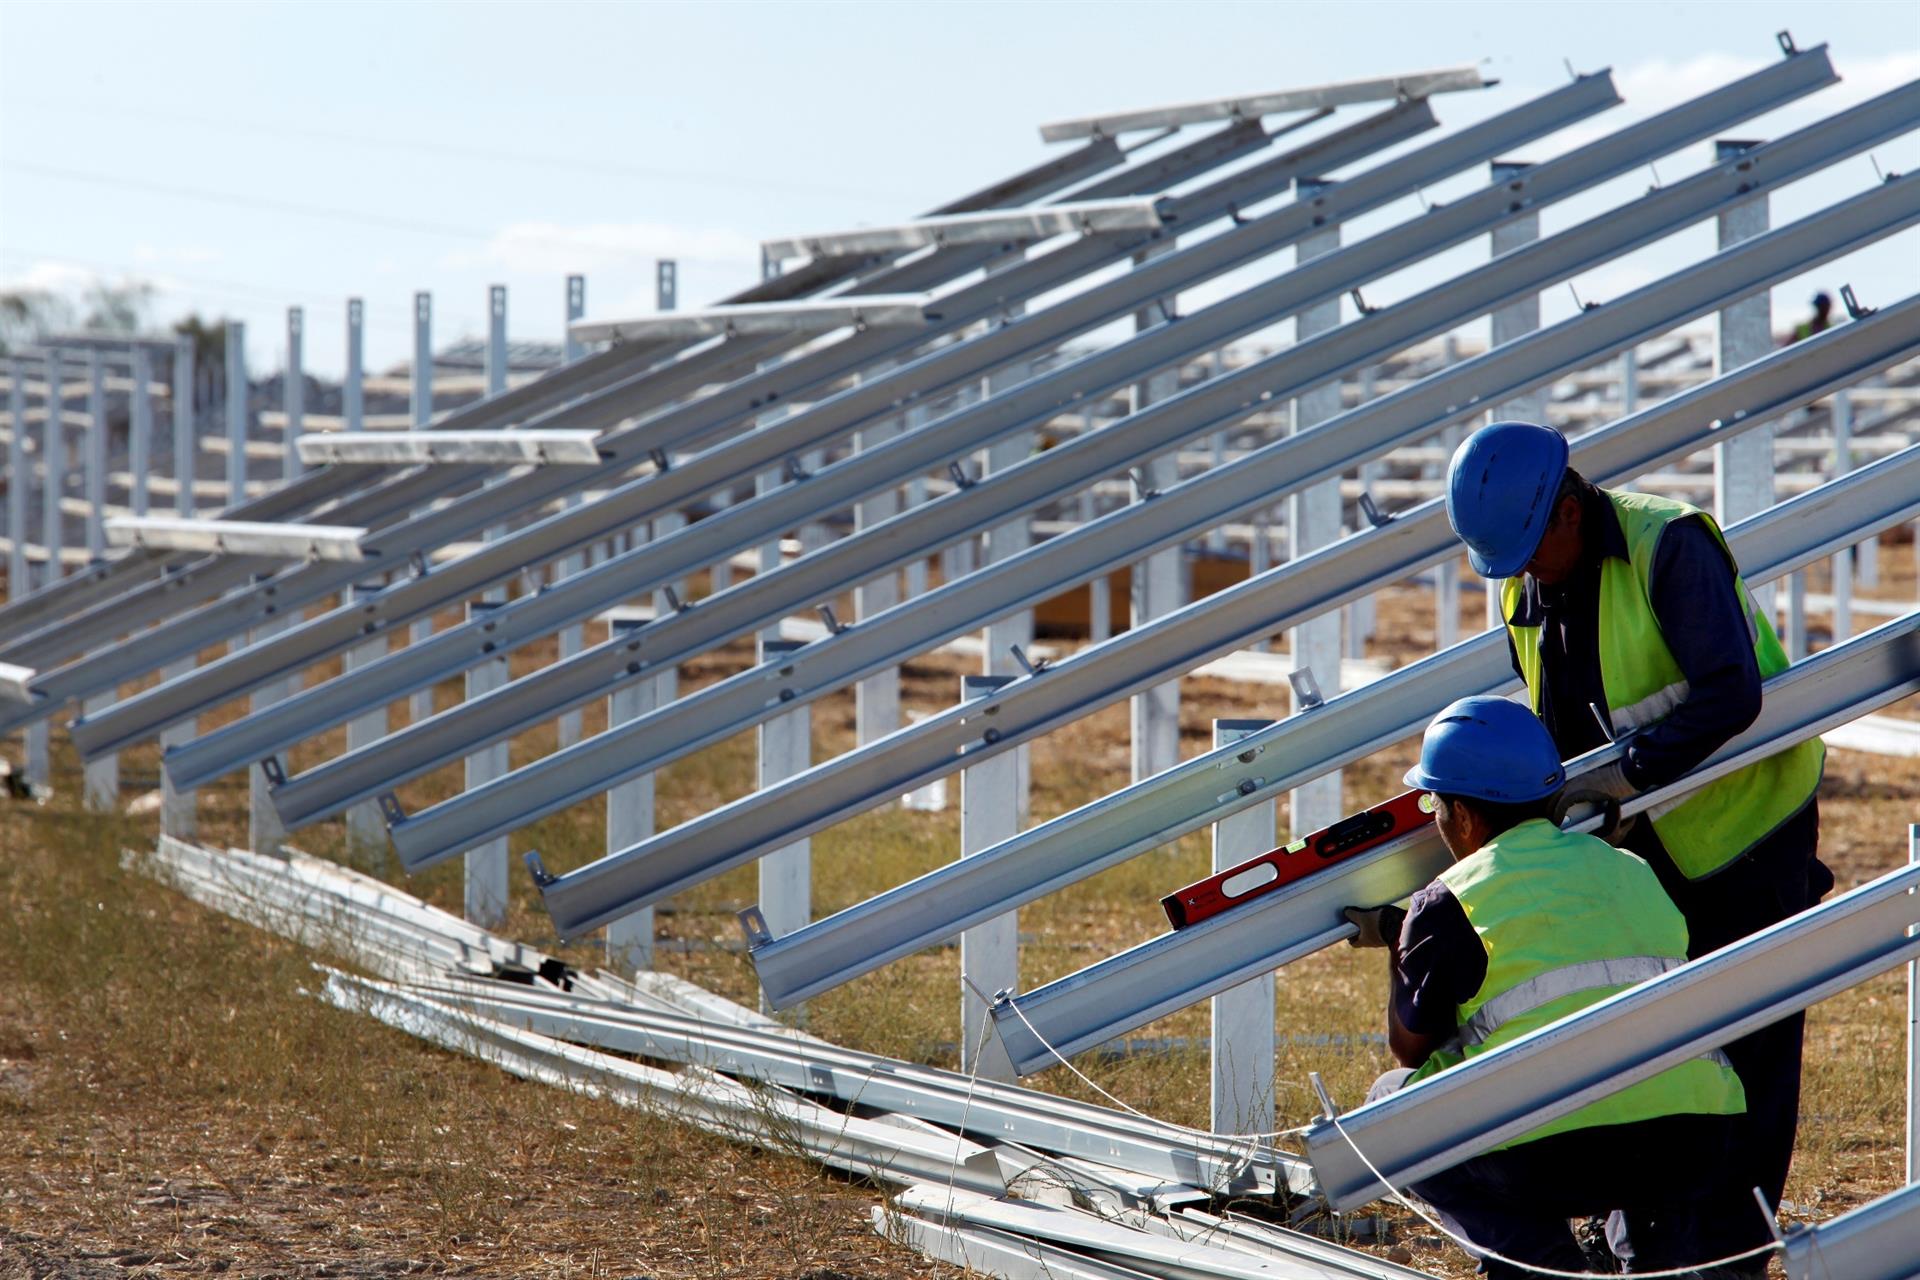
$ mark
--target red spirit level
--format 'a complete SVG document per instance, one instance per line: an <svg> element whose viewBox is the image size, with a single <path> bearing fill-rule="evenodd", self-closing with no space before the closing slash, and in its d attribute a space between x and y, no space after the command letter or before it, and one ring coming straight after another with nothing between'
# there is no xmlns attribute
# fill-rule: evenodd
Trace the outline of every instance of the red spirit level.
<svg viewBox="0 0 1920 1280"><path fill-rule="evenodd" d="M1425 792L1415 791L1403 794L1382 805L1345 818L1328 827L1183 888L1160 900L1174 929L1181 929L1303 878L1325 866L1380 845L1430 822L1430 803Z"/></svg>

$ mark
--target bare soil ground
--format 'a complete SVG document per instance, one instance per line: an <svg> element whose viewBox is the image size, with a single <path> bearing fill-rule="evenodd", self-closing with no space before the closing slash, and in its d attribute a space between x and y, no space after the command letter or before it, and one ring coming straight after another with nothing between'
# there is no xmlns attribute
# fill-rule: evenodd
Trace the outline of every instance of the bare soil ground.
<svg viewBox="0 0 1920 1280"><path fill-rule="evenodd" d="M954 1275L875 1237L865 1215L880 1196L784 1154L737 1147L667 1120L509 1078L308 998L310 956L119 870L118 849L152 841L152 820L80 813L77 763L56 735L57 798L0 810L0 910L9 923L0 980L0 1277L218 1273L251 1276L471 1275L868 1278ZM1904 979L1896 973L1817 1006L1810 1018L1802 1136L1788 1216L1819 1219L1893 1189L1901 1178ZM1350 1104L1388 1063L1379 1035L1386 982L1377 956L1337 948L1288 966L1279 982L1277 1108L1282 1126L1309 1119L1308 1070ZM1021 910L1023 986L1049 980L1162 931L1158 896L1206 871L1207 839L1198 833ZM814 1001L803 1014L815 1032L856 1047L949 1065L957 1060L957 953L945 947L902 961ZM1831 751L1822 797L1823 853L1847 888L1904 861L1906 824L1920 818L1920 762ZM826 914L950 859L957 847L957 815L894 809L865 814L815 837L815 915ZM663 906L661 966L749 1004L756 996L731 913L756 898L751 868L726 874ZM1207 1118L1206 1011L1200 1007L1141 1029L1195 1048L1082 1063L1104 1087L1151 1114L1202 1126ZM1033 821L1060 814L1128 781L1127 710L1116 706L1032 744ZM674 764L660 781L660 825L679 823L747 790L754 749L748 735ZM1286 690L1192 678L1182 683L1183 755L1206 750L1213 717L1287 714ZM562 870L603 852L603 816L596 804L557 815L514 837ZM1404 588L1383 593L1377 656L1399 663L1432 651L1432 593ZM1376 1249L1442 1275L1465 1276L1472 1264L1402 1213L1389 1211ZM902 672L906 706L925 711L951 704L968 661L934 656ZM1406 742L1345 770L1349 809L1394 794L1413 749ZM202 792L202 837L245 844L245 783L235 777ZM597 940L561 947L527 885L517 879L509 934L589 964ZM851 692L814 705L816 759L853 745ZM346 849L337 823L299 833L301 847L401 878L383 850ZM682 692L743 669L750 651L734 644L682 669ZM1912 599L1912 544L1882 548L1885 592ZM458 909L457 869L440 868L406 882L409 890ZM122 758L124 795L156 785L157 757L150 746ZM410 809L453 792L457 770L401 788ZM340 751L338 732L294 753L296 770ZM515 742L516 764L553 750L552 728ZM1058 1068L1028 1083L1081 1096L1088 1088ZM1480 598L1462 599L1463 635L1479 629ZM552 647L519 655L516 672L553 660ZM588 732L604 725L604 709L588 709Z"/></svg>

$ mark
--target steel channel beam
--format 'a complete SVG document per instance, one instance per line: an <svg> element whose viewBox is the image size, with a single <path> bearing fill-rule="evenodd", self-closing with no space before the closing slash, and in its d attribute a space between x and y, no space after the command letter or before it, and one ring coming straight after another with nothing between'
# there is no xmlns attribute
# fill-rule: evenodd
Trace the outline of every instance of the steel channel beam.
<svg viewBox="0 0 1920 1280"><path fill-rule="evenodd" d="M631 378L635 369L649 360L664 360L685 349L685 344L664 344L650 351L638 346L616 347L573 362L530 383L453 412L439 426L477 430L511 425L570 399L592 395ZM16 610L12 601L0 613L0 646L93 605L124 595L127 584L192 562L190 557L135 553L61 581L57 591L36 592L37 603ZM1101 138L930 211L929 216L1001 207L1020 201L1040 199L1125 163L1126 156L1112 139ZM859 275L885 266L888 257L818 259L797 270L755 284L723 301L741 303L785 300L858 281ZM312 473L229 512L236 519L273 520L307 512L365 483L353 472L326 470ZM357 518L354 523L373 524L371 519ZM416 506L436 495L422 495Z"/></svg>
<svg viewBox="0 0 1920 1280"><path fill-rule="evenodd" d="M1102 1262L1083 1254L1018 1234L982 1227L947 1225L901 1212L896 1208L876 1205L870 1210L875 1234L933 1259L949 1263L967 1273L996 1277L1002 1280L1157 1280L1149 1273Z"/></svg>
<svg viewBox="0 0 1920 1280"><path fill-rule="evenodd" d="M252 575L245 564L201 560L137 591L24 638L6 650L11 659L53 665L48 659L75 653L99 643L103 634L125 633L127 622L114 620L124 612L150 622L191 607L190 611L144 636L142 650L167 649L180 658L340 588L339 574L316 568L287 571L248 589L192 609L198 601L247 581ZM381 519L366 519L366 525L380 524L368 552L398 566L411 556L479 531L472 515L481 506L477 492L468 492L451 505L411 514L452 491L471 490L496 467L423 468L405 473L368 494L349 499L342 507L373 508ZM650 368L629 381L644 386L658 400L692 394L716 378L728 378L752 367L767 351L764 339L710 345L682 360ZM568 472L585 484L609 470L621 471L645 462L646 450L633 450L630 430L606 438L607 450L625 461ZM114 663L118 647L109 647L90 667L74 662L61 679L68 684L96 684L99 665ZM487 489L488 494L536 480L552 485L554 473L536 474ZM374 484L386 469L353 467ZM345 521L345 512L328 508L327 518Z"/></svg>
<svg viewBox="0 0 1920 1280"><path fill-rule="evenodd" d="M1197 925L1167 934L1005 1002L995 1010L996 1026L1018 1071L1029 1073L1056 1061L1041 1038L1067 1057L1333 943L1353 932L1339 913L1348 904L1399 901L1447 867L1449 858L1434 832L1422 831ZM1920 688L1920 614L1914 614L1805 660L1767 682L1763 708L1756 722L1687 778L1650 796L1664 798L1710 782L1727 762L1767 753L1856 717ZM1456 696L1517 683L1491 670L1473 671L1471 660L1452 663L1466 679L1450 686L1439 705ZM1606 748L1569 767L1573 777L1618 748ZM1654 801L1644 795L1622 806L1633 813ZM1434 689L1423 679L1416 687L1426 706ZM1484 657L1500 656L1492 644L1476 643ZM1474 643L1449 651L1464 658ZM1332 720L1340 711L1315 712Z"/></svg>
<svg viewBox="0 0 1920 1280"><path fill-rule="evenodd" d="M1117 354L1080 362L1046 377L1015 400L1004 398L950 416L930 429L822 473L803 492L793 487L702 521L692 529L605 564L489 620L485 632L451 630L374 671L355 672L355 687L300 706L276 703L273 733L246 720L227 727L217 755L206 738L188 747L178 761L183 776L238 767L309 736L340 718L342 694L370 704L385 700L391 687L424 687L493 649L524 643L782 530L1006 433L1037 424L1062 406L1136 379L1141 360L1164 357ZM910 371L923 388L938 365L943 388L976 378L1016 354L1032 354L1136 309L1142 302L1239 266L1296 238L1318 220L1370 209L1489 155L1604 106L1614 96L1603 82L1584 83L1468 131L1330 190L1314 204L1289 207L1062 305L976 342L936 354ZM780 460L778 442L740 441L754 452L747 457L703 455L633 493L665 509L715 483L718 475L709 462L740 479ZM852 414L900 404L890 382L850 393L780 426L783 434L806 428L816 443L866 420ZM1222 311L1222 323L1197 315L1171 336L1188 353L1260 325L1290 309L1282 303L1248 318L1244 307ZM1494 192L1474 205L1491 213L1508 203L1511 192ZM1448 224L1470 228L1473 209L1458 207ZM1212 196L1205 207L1224 212L1234 201ZM1306 171L1314 160L1304 156L1290 169ZM1321 151L1320 164L1336 158Z"/></svg>
<svg viewBox="0 0 1920 1280"><path fill-rule="evenodd" d="M1055 142L1141 130L1175 127L1218 120L1255 118L1272 113L1323 110L1335 106L1387 99L1423 98L1431 94L1486 87L1479 68L1471 65L1388 77L1349 81L1237 98L1199 101L1052 122L1040 126L1042 141Z"/></svg>
<svg viewBox="0 0 1920 1280"><path fill-rule="evenodd" d="M991 210L893 225L790 236L762 241L762 251L774 260L883 251L902 252L927 246L982 241L1030 243L1060 235L1151 229L1159 224L1160 213L1152 201L1135 198L1009 210Z"/></svg>
<svg viewBox="0 0 1920 1280"><path fill-rule="evenodd" d="M614 866L634 897L674 891L631 864L657 854L660 871L682 888L698 864L712 866L764 841L744 834L771 823L795 833L802 824L812 831L954 769L964 753L1007 749L1136 690L1189 669L1264 632L1271 615L1258 609L1260 579L1255 579L1007 687L980 706L953 710L811 770L803 775L573 873L548 898L574 898L580 882L600 878ZM1786 238L1750 242L1755 258L1732 251L1580 318L1625 346L1769 280L1778 279L1920 218L1920 185L1902 179L1786 229ZM1584 326L1562 325L1501 349L1505 357L1519 350L1543 351L1589 336ZM1332 422L1290 440L1298 450L1329 449ZM1278 471L1300 484L1352 464L1344 459L1339 466ZM616 915L603 894L594 914ZM1389 441L1367 441L1361 450L1385 448ZM895 780L912 776L913 782L898 788ZM779 679L778 667L762 673Z"/></svg>
<svg viewBox="0 0 1920 1280"><path fill-rule="evenodd" d="M1843 1276L1853 1280L1911 1280L1920 1250L1920 1184L1912 1184L1818 1225L1799 1228L1787 1236L1784 1258L1787 1280L1825 1280Z"/></svg>
<svg viewBox="0 0 1920 1280"><path fill-rule="evenodd" d="M562 513L514 537L510 553L487 551L376 598L362 615L324 618L200 673L194 687L156 692L138 711L127 703L82 730L83 750L106 750L96 743L145 737L165 717L192 714L182 700L201 697L208 706L245 689L240 673L305 665L353 641L370 621L387 626L464 597L505 570L549 559L632 522L682 507L717 487L738 482L917 399L970 381L1011 359L1041 351L1135 309L1146 295L1138 272L1018 325L1005 326L986 337L940 351L883 378L870 380L772 428L679 462L671 471L629 483L586 508ZM672 548L659 542L570 579L505 615L489 618L484 636L472 628L441 633L431 648L416 645L408 666L423 687L507 644L524 642L683 575L698 564L650 575L641 588L629 585L636 565L659 565ZM1237 202L1273 194L1318 164L1345 163L1423 126L1421 120L1396 116L1364 124L1208 189L1182 203L1194 218L1226 216ZM882 488L926 463L915 460L930 450L943 459L965 453L964 424L949 419L908 447L866 453L855 466L825 472L836 493L860 483L864 491ZM691 529L671 546L712 545L701 564L777 532L794 495L782 492L774 502L741 503ZM1183 266L1200 278L1231 269L1275 247L1265 219L1249 235L1218 238ZM1013 408L1001 405L971 415L973 440L1017 429L1022 421ZM304 720L291 737L257 738L218 767L236 767L318 731ZM1054 377L1046 384L1056 400L1086 394L1071 378ZM402 673L388 666L376 676L356 671L354 679L400 679ZM1315 214L1291 209L1283 222L1308 222ZM1088 240L1081 247L1108 257L1112 248ZM301 709L287 705L281 714L296 718ZM991 291L1005 274L982 285Z"/></svg>
<svg viewBox="0 0 1920 1280"><path fill-rule="evenodd" d="M960 1185L994 1194L1005 1193L1005 1180L992 1150L940 1131L897 1127L831 1110L781 1092L752 1090L723 1076L699 1070L672 1073L466 1015L418 997L405 987L330 971L321 997L342 1008L364 1013L442 1047L486 1061L522 1077L561 1087L586 1089L629 1105L650 1105L687 1122L732 1138L788 1143L826 1165L860 1177L901 1184L954 1179Z"/></svg>
<svg viewBox="0 0 1920 1280"><path fill-rule="evenodd" d="M1920 936L1909 937L1908 927L1920 921L1920 866L1901 868L1762 931L1593 1005L1396 1094L1313 1126L1303 1139L1329 1202L1336 1210L1352 1210L1388 1192L1354 1152L1355 1146L1396 1188L1454 1166L1480 1152L1875 976L1920 953ZM1902 656L1911 674L1920 670L1920 646L1908 643Z"/></svg>
<svg viewBox="0 0 1920 1280"><path fill-rule="evenodd" d="M835 1098L842 1102L907 1115L955 1129L977 1141L1011 1141L1046 1152L1083 1158L1149 1176L1211 1189L1218 1193L1270 1194L1282 1186L1302 1195L1313 1189L1303 1161L1265 1146L1248 1162L1248 1142L1134 1117L1050 1094L871 1055L817 1041L719 1025L711 1021L491 982L414 987L419 995L547 1036L641 1057L699 1065L732 1075Z"/></svg>
<svg viewBox="0 0 1920 1280"><path fill-rule="evenodd" d="M537 408L547 415L541 426L574 426L582 411L553 410L570 399L596 404L613 397L629 410L598 420L603 427L650 403L661 403L683 393L656 389L652 375L664 372L680 374L689 363L730 380L766 357L802 344L804 339L755 338L704 347L660 370L646 370L643 365L687 350L687 344L633 345L631 350L619 347L578 361L533 383L457 411L439 425L450 428L477 429L521 423ZM857 290L921 291L980 265L968 255L933 254L901 268L888 267L888 256L818 260L795 272L762 282L724 301L735 303L780 301L842 285ZM941 208L935 213L999 206L1017 199L1037 199L1121 163L1124 156L1111 141L1101 140ZM1229 130L1128 170L1095 186L1096 194L1135 194L1132 183L1168 185L1189 176L1181 165L1234 158L1265 138L1256 130ZM231 514L267 520L291 513L269 509L285 495L337 495L365 482L359 472L327 470L312 474ZM413 476L415 508L452 491L460 476L444 471ZM124 579L111 567L98 583L99 598L107 598ZM192 575L191 569L163 584L175 601ZM118 625L91 639L96 643L125 631L123 616ZM80 633L84 629L72 626L71 609L63 606L67 632ZM644 390L650 397L635 406L632 398ZM318 499L302 496L297 511ZM45 627L49 614L38 614L36 625ZM634 455L636 462L648 451L643 446ZM1107 191L1116 182L1123 190Z"/></svg>
<svg viewBox="0 0 1920 1280"><path fill-rule="evenodd" d="M941 942L972 924L1045 895L1279 794L1275 771L1287 772L1283 759L1310 759L1330 764L1377 740L1377 729L1359 730L1359 718L1318 715L1291 719L1083 806L964 860L949 864L751 951L765 998L777 1009L811 998L905 955ZM1571 463L1600 484L1626 479L1796 408L1920 353L1920 297L1817 336L1822 340L1779 352L1575 441ZM1459 550L1438 498L1310 557L1338 567L1338 582L1316 588L1311 566L1300 563L1296 589L1274 606L1277 618L1291 619L1327 600L1431 565ZM1288 742L1311 729L1348 727L1349 740L1285 752Z"/></svg>
<svg viewBox="0 0 1920 1280"><path fill-rule="evenodd" d="M521 681L505 696L484 706L477 702L417 731L410 729L367 749L365 757L348 763L345 758L290 783L280 796L289 821L300 823L335 811L354 787L340 785L351 772L361 787L391 785L395 763L422 773L433 767L452 744L515 732L652 668L691 654L834 592L839 581L878 572L1026 506L1038 505L1076 487L1073 478L1056 480L1048 490L1040 478L1065 472L1081 481L1151 455L1151 449L1121 458L1101 455L1089 464L1087 447L1078 441L1050 454L1038 470L1023 469L1015 479L996 478L969 491L964 512L950 505L911 514L704 603L700 612L643 632L638 639L601 647ZM1018 412L1032 384L971 412L948 418L938 429L896 441L811 480L765 499L754 511L732 511L648 548L648 558L604 567L605 585L578 589L603 591L608 599L625 596L730 549L736 520L761 519L769 532L784 528L811 511L825 510L874 483L840 482L871 466L876 477L894 473L884 460L901 452L972 446L966 425L974 416ZM508 635L462 638L463 650L478 654L486 643L518 643L536 630L530 621ZM1062 373L1067 391L1076 397L1093 377L1082 363ZM1548 193L1570 178L1566 167L1557 162L1536 172ZM1110 453L1134 426L1120 423L1096 447ZM1502 187L1478 208L1506 209L1517 193ZM403 683L364 688L364 697L378 702ZM1183 320L1189 334L1207 322L1212 309ZM423 684L431 678L423 661L409 679ZM1211 330L1190 347L1201 351L1219 336ZM258 756L272 739L261 736L247 743ZM251 757L229 750L224 768ZM243 721L224 732L236 736L251 732ZM1451 207L1471 213L1478 196ZM1378 244L1355 246L1358 254L1378 253ZM1422 224L1423 228L1446 217L1437 211ZM388 669L398 676L402 655ZM937 459L926 455L916 459L923 466ZM543 615L540 626L556 625Z"/></svg>
<svg viewBox="0 0 1920 1280"><path fill-rule="evenodd" d="M990 316L1020 291L1045 292L1138 247L1126 236L1084 240L938 300L942 320L906 337L874 329L748 376L601 438L599 448L613 460L599 468L527 474L383 532L368 551L398 562L601 480L611 480L654 455L742 423L771 403L815 393L872 362L897 359L943 333ZM143 703L143 715L182 696L211 699L212 705L293 673L363 638L370 622L377 629L399 624L632 525L655 511L630 485L599 502L572 507L462 559L211 664L163 687L167 692ZM308 568L273 580L271 598L264 589L231 597L146 638L141 651L171 649L191 652L258 623L254 615L285 610L340 591L350 578ZM125 665L152 668L124 652L110 651L46 677L43 693L54 704L132 678ZM1202 140L1181 151L1183 167L1154 166L1151 181L1176 181L1257 149L1268 140L1256 128ZM528 423L536 429L567 429L618 422L635 410L620 387ZM915 272L914 284L941 262L940 280L976 267L993 254L990 247L970 246L934 252L867 284L878 290L906 287L897 276ZM774 465L793 448L794 418L737 443L744 450L772 451ZM190 708L138 730L115 728L104 732L138 739L195 712ZM1225 180L1220 186L1256 185L1261 167ZM676 501L688 503L729 477L719 475ZM750 342L728 343L726 350L775 352L776 346L752 347ZM661 492L685 493L687 476ZM876 399L877 380L857 389ZM1149 180L1129 170L1115 179Z"/></svg>
<svg viewBox="0 0 1920 1280"><path fill-rule="evenodd" d="M585 929L686 886L751 855L752 850L793 840L949 772L973 752L1006 750L1146 686L1242 646L1275 624L1275 601L1284 600L1293 569L1283 567L1201 601L1000 690L991 699L950 710L646 841L545 885L548 905L564 932ZM1682 274L1712 276L1737 297L1733 254ZM1582 317L1631 317L1630 298ZM1559 326L1523 340L1526 344L1555 342ZM1715 298L1703 296L1693 315L1719 304ZM1640 338L1623 332L1622 345ZM1315 609L1341 602L1330 598Z"/></svg>

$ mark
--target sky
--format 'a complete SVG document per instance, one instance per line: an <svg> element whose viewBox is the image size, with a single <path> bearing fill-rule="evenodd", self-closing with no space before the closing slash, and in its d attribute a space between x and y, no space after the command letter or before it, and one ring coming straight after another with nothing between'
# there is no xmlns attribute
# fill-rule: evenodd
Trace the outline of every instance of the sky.
<svg viewBox="0 0 1920 1280"><path fill-rule="evenodd" d="M432 291L435 345L484 332L488 286L506 284L513 338L558 340L566 273L584 272L592 318L651 311L655 259L678 259L682 307L712 302L754 280L762 237L897 222L1049 157L1036 126L1062 117L1474 63L1499 86L1434 99L1443 127L1465 126L1565 83L1569 72L1612 68L1625 104L1520 152L1542 160L1778 59L1775 33L1787 29L1802 48L1826 42L1844 82L1741 128L1741 137L1773 137L1920 76L1920 0L1562 3L1215 3L563 3L200 3L9 0L0 6L0 286L78 291L93 280L150 282L161 324L191 312L244 319L256 372L280 365L288 305L305 308L307 368L334 377L342 366L345 298L365 298L369 369L407 358L414 291ZM1920 289L1920 231L1913 230L1775 291L1776 327L1799 317L1812 290L1849 281L1870 306ZM1643 284L1714 251L1711 225L1688 231L1542 295L1546 322ZM1773 197L1774 225L1870 187L1879 170L1920 168L1920 139L1909 135ZM1705 142L1542 215L1548 235L1701 168L1710 156ZM1367 289L1369 302L1390 302L1486 260L1486 238ZM1181 297L1188 311L1284 267L1285 256ZM1411 199L1345 227L1348 238L1377 233L1421 210ZM1485 184L1484 170L1423 193L1441 201Z"/></svg>

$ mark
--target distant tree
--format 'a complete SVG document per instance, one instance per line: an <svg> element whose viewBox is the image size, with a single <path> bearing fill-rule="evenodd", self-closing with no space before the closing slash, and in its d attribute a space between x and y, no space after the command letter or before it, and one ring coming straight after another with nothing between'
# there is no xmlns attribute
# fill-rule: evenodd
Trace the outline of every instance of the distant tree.
<svg viewBox="0 0 1920 1280"><path fill-rule="evenodd" d="M131 281L115 284L95 281L76 298L47 289L27 288L0 291L0 355L41 344L49 335L79 331L100 332L135 332L144 326L154 293L153 287L143 282Z"/></svg>

